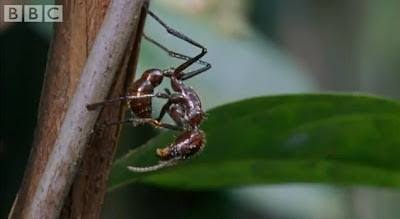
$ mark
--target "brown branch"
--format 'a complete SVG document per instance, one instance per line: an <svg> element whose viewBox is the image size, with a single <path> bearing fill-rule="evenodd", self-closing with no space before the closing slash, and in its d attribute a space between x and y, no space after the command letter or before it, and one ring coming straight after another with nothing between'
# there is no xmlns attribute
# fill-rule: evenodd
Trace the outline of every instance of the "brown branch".
<svg viewBox="0 0 400 219"><path fill-rule="evenodd" d="M107 186L107 182L112 163L117 146L120 132L120 127L110 127L104 130L101 135L93 135L91 139L83 159L82 167L75 179L68 197L62 211L61 218L100 218L102 207ZM148 6L143 7L137 28L132 34L124 56L124 60L117 73L116 83L113 86L109 96L116 97L124 93L129 85L135 72L139 55L139 50L145 19L147 15L149 0L145 0L144 4ZM111 121L122 120L125 109L122 104L120 107L114 105L113 107L106 107L102 110L97 124L102 124L106 121Z"/></svg>
<svg viewBox="0 0 400 219"><path fill-rule="evenodd" d="M64 18L65 22L56 27L43 88L39 112L37 129L35 134L34 147L32 151L22 185L10 214L10 218L54 218L58 216L75 175L79 167L94 124L100 112L90 112L86 110L85 105L105 98L112 83L115 74L120 64L130 36L139 18L142 0L121 0L112 2L108 8L106 16L93 45L82 74L79 65L83 63L85 59L79 59L80 54L86 55L89 39L73 39L77 36L89 36L75 34L85 28L90 29L85 20L74 20L75 16L81 18L78 13L85 13L85 10L73 10L83 8L88 10L85 1L76 2L70 1L64 1ZM103 3L100 7L107 7Z"/></svg>

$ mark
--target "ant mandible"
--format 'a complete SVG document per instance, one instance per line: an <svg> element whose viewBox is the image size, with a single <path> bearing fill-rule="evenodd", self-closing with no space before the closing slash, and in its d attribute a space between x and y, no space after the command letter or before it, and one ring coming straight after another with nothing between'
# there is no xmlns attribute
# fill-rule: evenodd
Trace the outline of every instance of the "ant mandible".
<svg viewBox="0 0 400 219"><path fill-rule="evenodd" d="M135 125L142 123L149 123L155 126L169 129L185 131L168 147L161 149L157 149L157 155L162 160L158 165L146 167L128 167L131 171L138 172L144 172L151 171L174 164L176 160L186 159L194 155L200 151L205 142L205 136L203 132L199 130L199 126L203 119L205 114L202 109L200 100L196 92L191 88L183 84L183 81L193 77L211 68L209 63L200 60L207 52L206 48L178 31L170 27L151 11L147 13L164 27L170 34L202 49L201 53L192 58L182 54L171 51L143 33L143 37L163 50L173 57L187 61L176 68L170 68L165 70L155 69L150 69L144 72L141 78L131 84L128 90L128 95L96 103L90 104L86 107L90 110L119 101L127 101L129 107L135 118L114 122L108 122L103 126L115 125L125 123L131 123ZM154 97L168 99L168 102L164 105L158 118L156 119L151 118L152 105L150 99ZM171 86L175 93L171 94L170 90L166 89L166 93L158 93L154 94L154 90L162 81L165 76L171 79ZM177 125L173 125L159 122L167 112ZM194 63L205 65L201 68L186 73L182 71Z"/></svg>

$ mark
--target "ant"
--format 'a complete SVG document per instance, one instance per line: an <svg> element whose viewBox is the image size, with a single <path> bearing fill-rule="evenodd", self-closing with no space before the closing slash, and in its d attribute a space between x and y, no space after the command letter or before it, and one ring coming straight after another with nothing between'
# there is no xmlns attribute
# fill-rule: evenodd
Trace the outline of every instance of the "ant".
<svg viewBox="0 0 400 219"><path fill-rule="evenodd" d="M122 121L105 123L105 126L112 125L117 125L123 123L150 123L157 127L160 127L177 130L181 130L183 129L169 124L160 123L155 120L151 119L152 105L151 98L154 97L168 99L168 95L161 93L154 94L154 89L162 83L164 77L171 77L172 72L183 72L182 73L178 78L183 81L191 78L211 68L210 64L199 59L207 53L206 48L193 40L174 29L170 27L157 16L149 10L147 13L163 26L170 34L202 49L202 52L194 58L172 51L168 49L145 34L142 34L144 38L166 52L171 56L175 58L182 59L187 61L176 68L177 69L171 68L163 70L157 69L150 69L145 71L141 77L141 78L131 84L126 95L121 97L87 105L87 110L94 110L99 107L121 101L127 101L128 107L130 108L131 112L136 118ZM204 65L202 68L186 73L182 71L194 63L198 63Z"/></svg>
<svg viewBox="0 0 400 219"><path fill-rule="evenodd" d="M178 160L190 158L201 150L205 142L205 134L198 128L205 115L202 108L200 99L195 91L191 88L183 84L184 81L210 69L211 65L208 63L200 60L207 52L206 48L178 31L170 27L157 16L149 10L148 14L164 27L168 33L189 43L202 49L201 53L193 58L170 50L143 33L143 37L147 40L166 52L172 57L184 60L187 60L176 68L171 68L163 70L157 69L150 69L145 71L139 80L134 81L128 89L127 95L121 97L87 105L88 110L94 110L101 106L107 105L119 101L126 101L134 117L126 120L105 123L102 127L127 123L136 124L149 123L159 128L164 128L173 130L184 131L170 146L162 149L157 149L156 152L161 161L158 165L147 167L127 167L134 172L146 172L155 170L163 167L172 165ZM167 103L163 106L158 119L151 118L152 102L153 97L164 99L168 99ZM171 82L171 86L174 92L172 94L167 88L164 93L154 93L154 89L161 84L164 77L170 78ZM185 73L183 71L194 63L198 63L204 66L196 70ZM166 113L173 119L176 125L169 124L160 122Z"/></svg>

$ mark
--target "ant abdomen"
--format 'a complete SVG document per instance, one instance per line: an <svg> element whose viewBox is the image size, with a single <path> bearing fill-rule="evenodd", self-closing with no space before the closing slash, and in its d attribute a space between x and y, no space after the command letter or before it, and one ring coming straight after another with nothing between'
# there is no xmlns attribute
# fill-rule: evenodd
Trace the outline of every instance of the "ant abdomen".
<svg viewBox="0 0 400 219"><path fill-rule="evenodd" d="M169 147L163 148L158 148L156 152L158 156L161 160L166 161L173 159L186 159L191 157L196 154L202 149L205 142L205 135L201 130L197 129L194 129L187 131L180 135L176 139Z"/></svg>
<svg viewBox="0 0 400 219"><path fill-rule="evenodd" d="M159 69L148 69L150 70L146 70L142 75L141 79L146 81L150 82L153 87L156 87L162 83L164 77L164 73Z"/></svg>
<svg viewBox="0 0 400 219"><path fill-rule="evenodd" d="M149 118L151 117L152 109L152 102L151 98L145 98L138 101L139 100L131 101L129 102L129 106L131 110L131 111L136 117L143 118ZM139 93L138 96L140 95Z"/></svg>
<svg viewBox="0 0 400 219"><path fill-rule="evenodd" d="M149 69L144 72L140 79L134 82L130 87L128 91L128 96L135 96L139 97L145 95L150 95L154 93L154 88L158 86L162 81L164 76L161 70L157 69ZM131 110L134 115L140 118L150 118L152 111L152 97L146 98L134 99L127 102Z"/></svg>
<svg viewBox="0 0 400 219"><path fill-rule="evenodd" d="M128 105L132 113L133 114L137 117L142 118L149 118L151 117L152 109L152 98L150 97L148 98L144 98L138 99L128 100ZM130 96L140 96L144 95L151 94L153 93L153 89L150 88L146 90L146 89L139 90L135 87L131 87L128 92L129 97ZM136 83L132 84L135 85L135 84Z"/></svg>

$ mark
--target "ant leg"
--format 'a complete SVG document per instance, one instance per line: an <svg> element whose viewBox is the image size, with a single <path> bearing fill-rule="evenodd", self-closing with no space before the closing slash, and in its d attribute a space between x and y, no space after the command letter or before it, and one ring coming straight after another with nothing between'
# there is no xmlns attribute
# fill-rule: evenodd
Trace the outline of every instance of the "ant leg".
<svg viewBox="0 0 400 219"><path fill-rule="evenodd" d="M167 95L168 94L170 97L172 93L171 92L168 88L164 88L164 89Z"/></svg>
<svg viewBox="0 0 400 219"><path fill-rule="evenodd" d="M169 109L172 103L169 101L162 107L162 108L160 112L160 114L156 120L160 122L165 115L166 113Z"/></svg>
<svg viewBox="0 0 400 219"><path fill-rule="evenodd" d="M181 76L180 76L177 78L183 81L189 79L193 77L210 69L211 67L210 63L209 65L207 62L208 66L207 64L205 67L192 71L188 72L189 73L184 73L182 72Z"/></svg>
<svg viewBox="0 0 400 219"><path fill-rule="evenodd" d="M179 126L169 124L165 123L161 123L158 121L154 119L150 118L129 118L131 119L121 120L122 121L108 122L104 123L100 128L100 129L104 129L106 127L115 125L119 125L129 123L134 125L135 126L139 125L140 124L148 123L158 128L164 128L179 131L183 131L183 128Z"/></svg>
<svg viewBox="0 0 400 219"><path fill-rule="evenodd" d="M207 52L205 49L203 52L198 55L188 60L176 68L173 74L174 74L175 77L179 79L179 78L181 79L184 77L180 75L183 74L184 74L183 71L184 70L191 65L202 58L206 53ZM186 78L187 79L194 76L211 68L211 65L207 66L206 66L203 68L195 71L196 74L195 74L191 76ZM194 72L190 73L193 74L193 73Z"/></svg>
<svg viewBox="0 0 400 219"><path fill-rule="evenodd" d="M98 109L97 108L105 105L109 105L115 102L123 101L125 100L129 100L132 98L128 98L131 96L122 96L122 97L111 99L103 101L90 104L87 105L86 108L91 111L92 110Z"/></svg>
<svg viewBox="0 0 400 219"><path fill-rule="evenodd" d="M176 93L172 94L171 91L167 88L165 88L166 95L168 95L169 96L168 101L162 108L159 117L155 120L160 121L164 117L167 112L172 116L171 114L171 110L170 109L172 104L175 103L179 103L179 101L183 99L180 95ZM179 122L172 117L171 118L175 120L174 121L178 123ZM177 125L181 126L180 124Z"/></svg>
<svg viewBox="0 0 400 219"><path fill-rule="evenodd" d="M150 118L136 118L136 124L142 124L147 123L151 124L156 127L159 128L164 128L178 131L182 131L184 130L182 126L178 126L165 123L162 123L157 120Z"/></svg>
<svg viewBox="0 0 400 219"><path fill-rule="evenodd" d="M174 72L174 76L178 77L181 72L191 65L199 60L207 53L207 49L203 46L185 35L182 33L170 27L157 16L152 12L148 9L148 14L152 17L165 28L167 32L174 36L183 40L197 47L202 49L202 52L193 58L190 59L185 62L176 68Z"/></svg>
<svg viewBox="0 0 400 219"><path fill-rule="evenodd" d="M167 112L169 115L178 127L184 127L184 121L185 115L184 110L181 106L176 104L177 103L176 100L178 99L171 98L163 107L161 110L159 117L155 120L160 121L164 117Z"/></svg>
<svg viewBox="0 0 400 219"><path fill-rule="evenodd" d="M202 49L203 50L207 51L205 47L188 37L182 33L172 28L163 21L156 15L152 12L153 11L148 10L148 14L152 17L166 29L168 33L189 43Z"/></svg>
<svg viewBox="0 0 400 219"><path fill-rule="evenodd" d="M109 105L115 102L130 100L137 99L147 98L151 98L155 97L165 99L169 99L169 94L159 93L155 93L157 94L146 94L138 96L123 96L118 98L112 99L107 100L100 102L89 104L86 106L88 110L92 111L93 110L97 109L97 108L105 105Z"/></svg>
<svg viewBox="0 0 400 219"><path fill-rule="evenodd" d="M143 37L148 41L155 45L167 53L168 53L168 55L174 58L182 59L185 60L189 60L193 58L186 55L172 51L167 48L160 43L151 38L144 33L143 32ZM196 63L203 65L205 66L195 70L186 73L182 72L179 77L178 75L177 77L178 79L185 80L197 75L201 73L206 71L211 68L211 64L210 64L207 62L201 60L197 60Z"/></svg>

